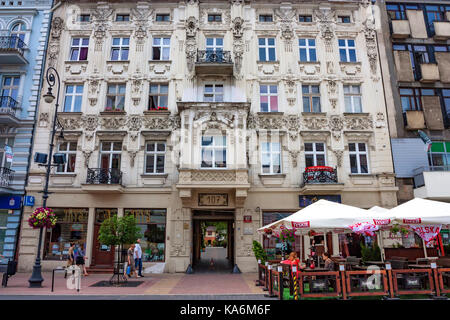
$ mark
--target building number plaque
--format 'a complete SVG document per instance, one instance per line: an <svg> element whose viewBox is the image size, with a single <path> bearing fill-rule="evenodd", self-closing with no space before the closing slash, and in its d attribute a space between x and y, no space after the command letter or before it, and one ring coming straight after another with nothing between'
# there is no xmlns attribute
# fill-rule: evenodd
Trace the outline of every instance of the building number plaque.
<svg viewBox="0 0 450 320"><path fill-rule="evenodd" d="M228 194L199 194L199 201L198 205L201 206L228 206Z"/></svg>

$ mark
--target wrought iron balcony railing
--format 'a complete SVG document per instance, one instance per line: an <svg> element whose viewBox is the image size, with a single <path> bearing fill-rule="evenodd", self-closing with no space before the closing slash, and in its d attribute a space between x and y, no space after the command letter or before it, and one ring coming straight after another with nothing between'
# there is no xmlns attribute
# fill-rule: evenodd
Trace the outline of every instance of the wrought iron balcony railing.
<svg viewBox="0 0 450 320"><path fill-rule="evenodd" d="M310 184L331 183L338 183L337 174L337 169L332 167L324 166L314 166L312 167L307 167L303 174L303 184Z"/></svg>
<svg viewBox="0 0 450 320"><path fill-rule="evenodd" d="M11 181L13 180L14 174L15 171L5 167L0 167L0 186L3 187L7 187L9 186Z"/></svg>
<svg viewBox="0 0 450 320"><path fill-rule="evenodd" d="M17 51L23 56L26 45L19 37L15 36L0 36L0 51L4 51L6 50L10 51L15 50Z"/></svg>
<svg viewBox="0 0 450 320"><path fill-rule="evenodd" d="M0 113L9 113L7 114L15 115L15 113L18 108L18 103L16 100L9 96L0 96Z"/></svg>
<svg viewBox="0 0 450 320"><path fill-rule="evenodd" d="M86 183L89 184L122 184L122 172L118 169L111 168L107 169L99 168L88 168L87 175Z"/></svg>
<svg viewBox="0 0 450 320"><path fill-rule="evenodd" d="M231 52L229 51L217 50L198 50L197 59L197 63L232 63L231 56Z"/></svg>

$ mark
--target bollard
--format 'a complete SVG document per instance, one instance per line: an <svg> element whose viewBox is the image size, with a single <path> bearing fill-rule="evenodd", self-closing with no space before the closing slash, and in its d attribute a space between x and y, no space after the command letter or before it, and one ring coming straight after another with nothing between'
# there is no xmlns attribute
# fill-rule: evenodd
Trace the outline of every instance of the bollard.
<svg viewBox="0 0 450 320"><path fill-rule="evenodd" d="M297 268L296 266L292 266L293 279L294 285L294 300L298 300L297 279Z"/></svg>

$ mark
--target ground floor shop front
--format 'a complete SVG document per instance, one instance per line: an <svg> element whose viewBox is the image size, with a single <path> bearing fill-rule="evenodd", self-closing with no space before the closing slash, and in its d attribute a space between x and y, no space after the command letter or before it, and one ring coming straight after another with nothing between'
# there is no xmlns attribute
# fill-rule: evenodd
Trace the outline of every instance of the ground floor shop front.
<svg viewBox="0 0 450 320"><path fill-rule="evenodd" d="M47 271L66 264L68 249L72 241L86 248L86 266L92 269L111 268L115 259L116 252L114 247L102 244L98 239L98 234L101 223L108 217L130 215L135 217L141 233L141 244L143 251L143 265L147 272L185 272L190 264L195 269L205 252L205 246L223 246L223 255L231 269L236 264L242 272L256 272L257 265L252 248L253 241L257 240L268 249L276 249L278 244L269 242L256 232L258 228L272 220L294 212L321 198L366 208L376 205L387 207L395 206L395 190L384 192L375 191L361 192L343 192L327 194L307 195L301 193L298 189L274 188L248 189L244 197L234 189L192 189L188 198L175 188L161 188L137 189L127 188L120 192L89 192L59 189L50 195L47 205L54 210L58 219L56 227L51 230L45 230L42 242L42 267ZM30 191L36 198L36 207L26 207L23 215L19 246L18 263L19 271L31 271L36 257L39 232L30 228L27 223L28 217L35 208L41 206L40 193ZM221 238L217 235L217 243L208 240L201 226L212 222L221 222L225 227ZM316 243L325 250L338 255L341 251L338 235L328 235ZM303 252L308 252L309 239L303 239Z"/></svg>

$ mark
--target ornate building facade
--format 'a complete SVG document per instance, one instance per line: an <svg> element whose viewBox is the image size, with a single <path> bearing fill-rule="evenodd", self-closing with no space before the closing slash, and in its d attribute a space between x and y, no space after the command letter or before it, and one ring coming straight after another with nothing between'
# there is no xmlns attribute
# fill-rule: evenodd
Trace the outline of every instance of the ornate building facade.
<svg viewBox="0 0 450 320"><path fill-rule="evenodd" d="M110 215L134 214L144 233L144 266L152 267L162 266L165 272L183 272L200 257L198 225L201 220L228 221L228 258L244 272L257 271L251 241L261 239L256 229L278 217L297 211L315 199L325 198L364 208L375 206L391 207L396 205L396 191L372 8L370 1L353 0L336 2L296 1L191 1L171 2L153 0L130 4L124 1L63 1L54 11L46 64L57 69L62 79L60 110L58 114L65 138L57 141L58 152L66 154L68 164L56 168L50 178L51 195L47 204L56 211L59 221L56 229L47 230L43 245L43 267L49 269L61 264L68 242L75 241L86 244L89 267L106 267L113 262L114 249L99 243L97 239L99 223ZM42 98L33 152L47 152L53 109ZM23 220L18 268L30 270L35 256L37 234ZM32 164L27 191L38 199L45 179L44 169ZM330 235L324 240L334 253L339 253L338 235ZM310 241L303 241L300 250L307 250ZM265 247L270 249L271 243L265 239Z"/></svg>
<svg viewBox="0 0 450 320"><path fill-rule="evenodd" d="M23 201L33 139L34 122L36 114L41 86L41 74L44 60L50 21L51 0L41 0L35 1L26 0L22 1L0 1L0 88L1 92L0 101L0 273L6 268L7 261L15 259L19 229L23 207Z"/></svg>

